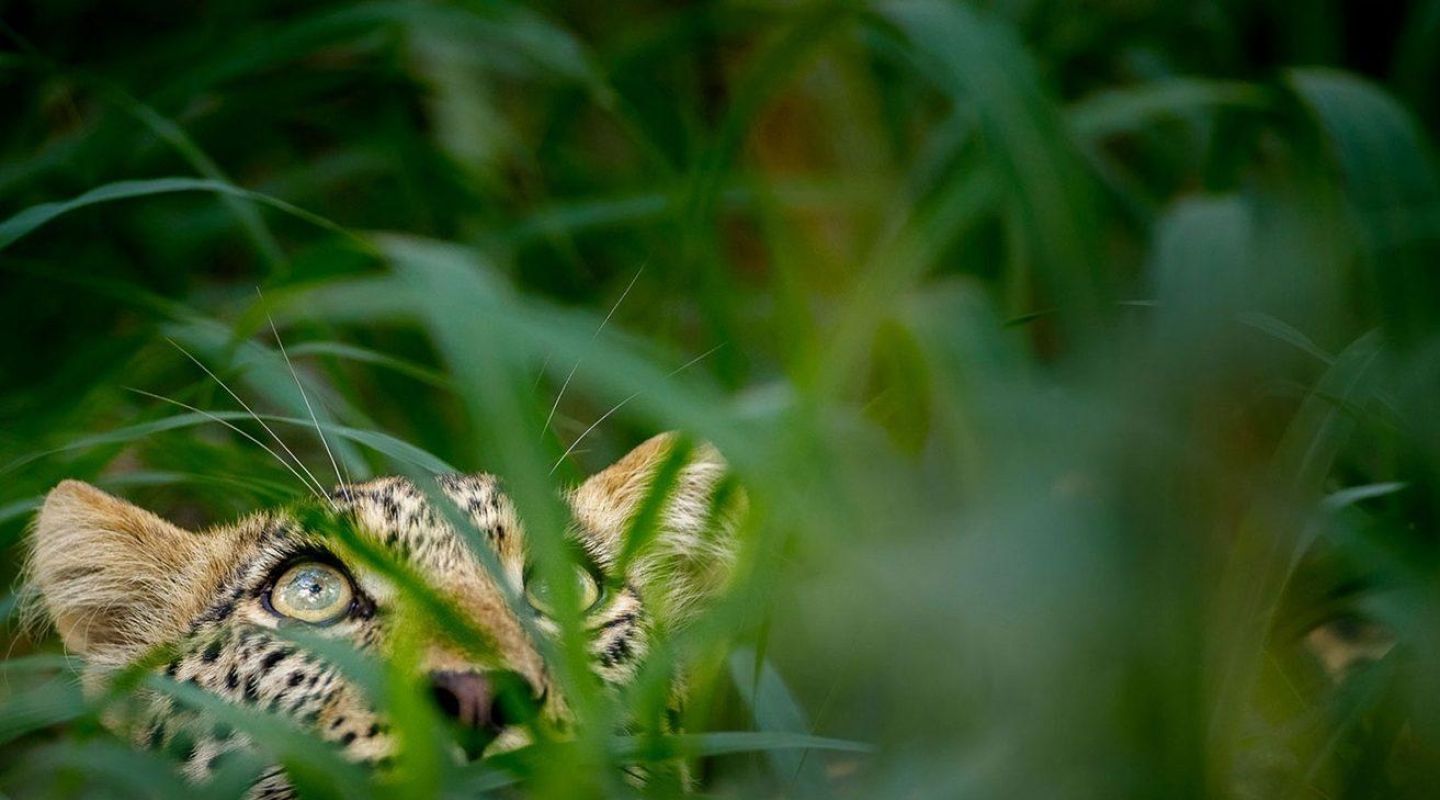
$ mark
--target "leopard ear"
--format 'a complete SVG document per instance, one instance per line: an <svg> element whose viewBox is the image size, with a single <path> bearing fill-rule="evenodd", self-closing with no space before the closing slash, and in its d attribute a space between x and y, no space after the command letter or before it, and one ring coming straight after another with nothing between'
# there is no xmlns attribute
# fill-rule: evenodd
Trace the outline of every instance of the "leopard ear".
<svg viewBox="0 0 1440 800"><path fill-rule="evenodd" d="M48 493L31 535L28 576L40 607L56 627L67 649L101 664L119 665L155 645L177 637L193 614L195 604L202 602L196 578L214 560L208 556L203 538L175 526L153 514L80 481L65 480Z"/></svg>
<svg viewBox="0 0 1440 800"><path fill-rule="evenodd" d="M747 501L729 478L728 465L714 447L704 443L690 447L672 432L648 439L611 466L589 478L572 494L571 501L577 522L612 566L626 550L625 536L651 493L651 488L673 454L682 458L666 496L654 520L654 534L625 565L623 578L638 585L660 619L671 625L684 621L700 600L714 593L729 577L734 557L736 528Z"/></svg>

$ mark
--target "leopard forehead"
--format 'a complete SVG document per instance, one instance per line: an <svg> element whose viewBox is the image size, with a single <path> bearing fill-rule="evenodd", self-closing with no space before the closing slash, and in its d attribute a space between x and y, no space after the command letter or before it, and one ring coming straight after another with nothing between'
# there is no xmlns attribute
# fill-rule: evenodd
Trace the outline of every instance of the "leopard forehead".
<svg viewBox="0 0 1440 800"><path fill-rule="evenodd" d="M338 487L330 495L337 508L353 519L361 530L426 573L429 578L441 580L459 577L478 578L484 567L476 560L465 538L450 523L451 517L436 509L424 492L408 479L387 476L363 483ZM507 579L517 580L525 558L524 531L514 506L493 476L448 474L437 477L437 484L447 498L496 555Z"/></svg>

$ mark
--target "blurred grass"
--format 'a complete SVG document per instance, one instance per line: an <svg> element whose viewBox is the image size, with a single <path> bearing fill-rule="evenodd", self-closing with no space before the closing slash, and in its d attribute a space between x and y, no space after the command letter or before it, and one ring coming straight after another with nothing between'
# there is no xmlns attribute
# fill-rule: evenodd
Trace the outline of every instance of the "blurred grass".
<svg viewBox="0 0 1440 800"><path fill-rule="evenodd" d="M176 399L243 428L245 415L166 338L194 353L278 428L324 482L326 458L268 325L273 317L347 473L424 475L444 467L502 473L527 522L542 575L567 568L556 494L657 430L678 429L722 449L751 498L739 575L719 605L656 652L636 691L617 700L587 690L573 614L550 653L585 725L511 758L461 768L398 663L327 651L395 714L409 754L377 785L277 719L229 710L180 686L155 686L252 728L312 795L471 796L516 785L540 797L632 795L615 765L689 757L708 796L1426 797L1440 775L1440 550L1437 546L1440 189L1434 159L1436 60L1428 52L1440 4L1263 3L635 2L612 4L478 2L114 4L0 2L0 317L0 579L15 579L29 512L59 479L83 477L194 528L298 496L295 478L237 433L126 387ZM20 630L13 591L0 601L0 792L13 796L178 796L169 753L132 755L98 724L107 699L82 699L52 641ZM1387 624L1401 646L1345 687L1330 687L1298 642L1313 624L1351 616ZM658 716L669 666L693 669L685 736L613 735L617 719ZM403 575L413 619L454 626L444 603ZM222 768L209 790L237 795L260 762Z"/></svg>

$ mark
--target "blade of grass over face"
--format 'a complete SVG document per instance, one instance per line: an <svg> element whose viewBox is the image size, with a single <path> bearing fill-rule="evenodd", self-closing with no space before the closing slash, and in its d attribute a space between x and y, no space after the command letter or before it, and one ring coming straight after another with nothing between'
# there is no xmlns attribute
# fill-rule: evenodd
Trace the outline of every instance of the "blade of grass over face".
<svg viewBox="0 0 1440 800"><path fill-rule="evenodd" d="M629 520L622 538L623 546L616 560L614 572L617 577L627 575L633 560L644 552L646 548L660 532L660 517L674 490L681 473L693 450L693 446L689 441L682 438L673 443L655 470L643 499Z"/></svg>
<svg viewBox="0 0 1440 800"><path fill-rule="evenodd" d="M531 432L539 429L544 416L539 406L516 390L526 385L525 372L518 368L525 349L517 346L514 331L496 323L506 299L478 258L457 249L423 242L394 239L382 243L411 287L417 311L444 354L465 404L473 431L469 440L477 458L490 471L507 476L507 491L526 521L528 550L540 575L557 589L556 604L561 609L578 609L573 583L565 579L572 566L561 537L566 521ZM559 614L564 662L555 666L572 692L585 685L587 673L582 664L586 657L575 613ZM583 709L587 698L582 692L572 700Z"/></svg>

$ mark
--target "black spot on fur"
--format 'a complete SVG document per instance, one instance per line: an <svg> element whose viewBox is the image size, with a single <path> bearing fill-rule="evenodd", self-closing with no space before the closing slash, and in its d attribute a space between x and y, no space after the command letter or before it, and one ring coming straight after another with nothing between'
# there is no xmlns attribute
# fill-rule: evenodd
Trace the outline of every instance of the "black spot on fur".
<svg viewBox="0 0 1440 800"><path fill-rule="evenodd" d="M607 621L600 626L600 630L607 630L620 625L636 622L637 616L634 612L626 612L613 619Z"/></svg>
<svg viewBox="0 0 1440 800"><path fill-rule="evenodd" d="M294 529L283 521L274 521L271 525L267 526L262 532L260 536L260 542L277 541L281 541L292 537L295 533Z"/></svg>
<svg viewBox="0 0 1440 800"><path fill-rule="evenodd" d="M243 696L245 702L251 704L258 703L259 697L257 679L255 675L251 675L246 677L244 685Z"/></svg>
<svg viewBox="0 0 1440 800"><path fill-rule="evenodd" d="M220 603L210 609L205 615L204 619L208 622L220 622L225 620L233 613L235 606L234 602L228 600Z"/></svg>
<svg viewBox="0 0 1440 800"><path fill-rule="evenodd" d="M341 737L340 742L343 746L347 746L354 742L357 737L356 733L352 731L346 733Z"/></svg>
<svg viewBox="0 0 1440 800"><path fill-rule="evenodd" d="M175 678L180 666L180 661L177 659L169 662L165 669L165 675L168 677Z"/></svg>
<svg viewBox="0 0 1440 800"><path fill-rule="evenodd" d="M603 666L611 667L628 661L633 655L633 650L629 641L628 633L616 637L606 648L601 655L600 660Z"/></svg>
<svg viewBox="0 0 1440 800"><path fill-rule="evenodd" d="M280 648L266 655L261 664L261 672L268 674L280 662L294 652L288 648Z"/></svg>
<svg viewBox="0 0 1440 800"><path fill-rule="evenodd" d="M346 717L342 715L335 718L331 723L329 727L333 730L339 727L345 723Z"/></svg>
<svg viewBox="0 0 1440 800"><path fill-rule="evenodd" d="M201 656L202 661L206 663L212 663L217 660L221 652L223 644L219 637L208 643Z"/></svg>
<svg viewBox="0 0 1440 800"><path fill-rule="evenodd" d="M372 724L365 733L365 738L372 738L378 735L380 731L380 726L377 724Z"/></svg>
<svg viewBox="0 0 1440 800"><path fill-rule="evenodd" d="M299 686L305 679L304 674L299 672L292 672L288 678L286 683L291 687Z"/></svg>
<svg viewBox="0 0 1440 800"><path fill-rule="evenodd" d="M236 669L232 666L227 672L225 680L226 686L229 689L233 690L237 688L239 684L239 677Z"/></svg>

